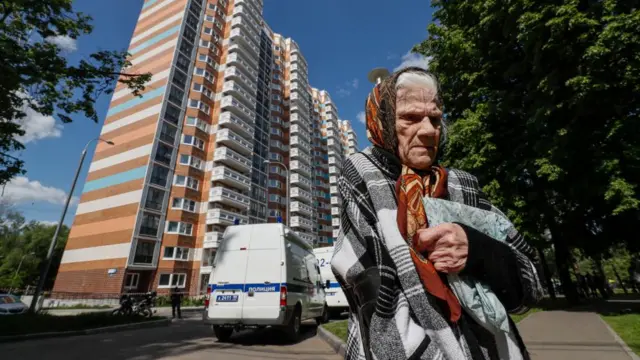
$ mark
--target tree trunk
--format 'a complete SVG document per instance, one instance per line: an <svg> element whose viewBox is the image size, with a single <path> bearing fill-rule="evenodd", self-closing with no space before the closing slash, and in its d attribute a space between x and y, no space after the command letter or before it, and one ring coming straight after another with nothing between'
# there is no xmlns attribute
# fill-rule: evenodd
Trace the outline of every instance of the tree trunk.
<svg viewBox="0 0 640 360"><path fill-rule="evenodd" d="M614 263L612 261L612 264L611 264L614 274L615 275L617 280L622 288L625 295L628 294L627 290L616 268Z"/></svg>
<svg viewBox="0 0 640 360"><path fill-rule="evenodd" d="M570 274L570 269L573 262L568 246L566 245L560 232L556 229L550 229L555 251L555 257L558 274L560 279L563 291L568 303L574 305L579 304L579 297L576 288L571 279Z"/></svg>
<svg viewBox="0 0 640 360"><path fill-rule="evenodd" d="M544 253L544 249L538 247L537 250L542 264L542 270L544 274L544 278L546 285L548 293L552 300L555 301L556 299L556 295L552 280L551 273Z"/></svg>

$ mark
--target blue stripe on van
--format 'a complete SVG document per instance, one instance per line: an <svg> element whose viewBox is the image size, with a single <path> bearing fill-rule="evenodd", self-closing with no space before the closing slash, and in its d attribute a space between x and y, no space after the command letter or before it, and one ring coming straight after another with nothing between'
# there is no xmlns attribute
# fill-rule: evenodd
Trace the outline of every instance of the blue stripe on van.
<svg viewBox="0 0 640 360"><path fill-rule="evenodd" d="M340 284L337 282L331 282L330 285L329 289L330 288L340 288Z"/></svg>
<svg viewBox="0 0 640 360"><path fill-rule="evenodd" d="M253 283L255 284L225 284L221 285L217 284L210 284L212 291L219 290L240 290L244 292L249 292L251 289L255 292L280 292L281 285L287 285L279 283L275 284Z"/></svg>

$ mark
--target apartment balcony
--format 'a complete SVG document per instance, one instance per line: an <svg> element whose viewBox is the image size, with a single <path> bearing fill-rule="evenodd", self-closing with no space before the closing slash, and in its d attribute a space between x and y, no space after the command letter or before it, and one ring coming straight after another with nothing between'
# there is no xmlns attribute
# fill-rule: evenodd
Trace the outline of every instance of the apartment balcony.
<svg viewBox="0 0 640 360"><path fill-rule="evenodd" d="M293 146L298 146L302 147L307 150L311 148L311 146L310 142L306 139L300 136L295 135L290 137L290 146L295 147Z"/></svg>
<svg viewBox="0 0 640 360"><path fill-rule="evenodd" d="M329 180L330 184L337 184L338 178L337 176L330 176Z"/></svg>
<svg viewBox="0 0 640 360"><path fill-rule="evenodd" d="M310 245L311 245L315 244L317 240L317 236L312 234L300 232L297 232L295 233L299 236Z"/></svg>
<svg viewBox="0 0 640 360"><path fill-rule="evenodd" d="M340 219L336 218L333 218L332 221L332 226L337 227L341 226L340 225Z"/></svg>
<svg viewBox="0 0 640 360"><path fill-rule="evenodd" d="M243 190L250 190L251 186L251 179L248 177L225 166L217 166L212 169L212 175L211 179L214 181Z"/></svg>
<svg viewBox="0 0 640 360"><path fill-rule="evenodd" d="M313 222L303 217L297 216L292 216L290 223L290 226L294 228L302 228L310 231L311 230L313 229Z"/></svg>
<svg viewBox="0 0 640 360"><path fill-rule="evenodd" d="M330 189L330 193L333 195L338 195L338 187L336 186L331 186Z"/></svg>
<svg viewBox="0 0 640 360"><path fill-rule="evenodd" d="M292 173L290 176L290 182L293 187L294 185L307 190L310 190L312 186L312 183L308 178L296 173Z"/></svg>
<svg viewBox="0 0 640 360"><path fill-rule="evenodd" d="M304 151L300 148L292 148L289 153L290 157L293 159L299 160L308 165L310 165L310 155Z"/></svg>
<svg viewBox="0 0 640 360"><path fill-rule="evenodd" d="M232 43L238 44L251 56L258 58L260 53L260 49L252 39L243 31L237 28L231 30L229 37Z"/></svg>
<svg viewBox="0 0 640 360"><path fill-rule="evenodd" d="M342 203L341 199L340 198L336 196L332 196L331 199L331 204L334 205L341 205Z"/></svg>
<svg viewBox="0 0 640 360"><path fill-rule="evenodd" d="M221 109L230 111L237 116L242 120L252 125L255 123L256 116L255 112L244 105L234 98L233 96L227 95L222 98L221 103Z"/></svg>
<svg viewBox="0 0 640 360"><path fill-rule="evenodd" d="M245 0L235 0L235 6L233 14L238 16L233 16L232 25L234 27L238 26L244 29L250 29L253 33L258 34L260 33L258 23L254 19L249 16L244 16L243 12L245 12L246 5L247 1ZM259 41L259 37L258 39L255 41Z"/></svg>
<svg viewBox="0 0 640 360"><path fill-rule="evenodd" d="M303 129L309 129L311 125L307 115L297 112L295 113L291 113L289 119L291 124L298 124ZM293 110L293 107L297 107L297 105L293 106L292 107ZM295 109L299 111L299 108Z"/></svg>
<svg viewBox="0 0 640 360"><path fill-rule="evenodd" d="M214 162L226 165L242 173L250 172L252 167L252 163L250 159L238 153L227 147L221 147L216 149L214 153Z"/></svg>
<svg viewBox="0 0 640 360"><path fill-rule="evenodd" d="M312 173L311 168L303 163L297 160L294 160L290 162L290 168L292 172L297 172L302 174L307 177L310 177Z"/></svg>
<svg viewBox="0 0 640 360"><path fill-rule="evenodd" d="M258 73L257 69L250 63L244 60L242 56L237 53L229 53L227 57L227 65L231 66L235 66L241 69L245 73L249 76L253 78L258 78Z"/></svg>
<svg viewBox="0 0 640 360"><path fill-rule="evenodd" d="M302 202L298 201L292 201L290 207L290 211L293 215L295 213L298 214L302 214L307 216L311 216L313 212L313 211L312 207Z"/></svg>
<svg viewBox="0 0 640 360"><path fill-rule="evenodd" d="M233 17L233 19L231 23L233 28L237 28L242 31L246 34L251 38L252 38L254 42L260 43L260 38L257 34L254 23L256 23L252 19L239 16Z"/></svg>
<svg viewBox="0 0 640 360"><path fill-rule="evenodd" d="M292 54L291 59L290 57L291 62L300 62L306 66L308 66L308 65L305 58L299 53L295 53L297 54Z"/></svg>
<svg viewBox="0 0 640 360"><path fill-rule="evenodd" d="M258 61L259 58L253 54L252 55L253 51L248 50L247 46L244 46L237 42L230 42L228 49L228 55L233 54L240 54L241 58L250 64L254 68L259 68Z"/></svg>
<svg viewBox="0 0 640 360"><path fill-rule="evenodd" d="M330 137L327 141L327 145L329 148L333 148L334 150L339 151L341 150L341 146L340 142L331 138Z"/></svg>
<svg viewBox="0 0 640 360"><path fill-rule="evenodd" d="M213 209L207 211L207 218L206 220L207 224L220 225L233 225L237 219L240 225L244 225L248 224L248 217L243 215L239 213L221 209Z"/></svg>
<svg viewBox="0 0 640 360"><path fill-rule="evenodd" d="M216 144L220 144L226 146L243 155L247 156L251 156L253 152L253 145L252 141L247 140L230 129L222 129L217 132L216 137Z"/></svg>
<svg viewBox="0 0 640 360"><path fill-rule="evenodd" d="M244 210L248 209L250 206L250 197L242 194L236 191L221 186L217 186L210 189L209 196L209 201L221 203L230 206Z"/></svg>
<svg viewBox="0 0 640 360"><path fill-rule="evenodd" d="M231 80L235 80L238 84L243 86L248 94L248 98L254 101L253 104L255 104L255 97L257 93L257 77L249 77L244 74L238 67L230 66L225 69L224 78L226 81Z"/></svg>
<svg viewBox="0 0 640 360"><path fill-rule="evenodd" d="M332 216L336 216L340 215L340 208L336 207L332 207L331 210L331 212Z"/></svg>
<svg viewBox="0 0 640 360"><path fill-rule="evenodd" d="M234 115L228 111L223 111L218 120L218 124L220 127L232 129L239 134L247 138L252 139L254 136L255 130L254 126Z"/></svg>
<svg viewBox="0 0 640 360"><path fill-rule="evenodd" d="M235 6L233 14L236 15L240 15L255 22L259 24L261 21L261 17L258 13L257 15L256 10L255 10L248 6Z"/></svg>
<svg viewBox="0 0 640 360"><path fill-rule="evenodd" d="M301 136L307 139L310 135L309 131L307 130L307 126L303 126L298 124L295 124L290 127L290 134L293 135L297 135ZM294 115L297 116L297 115L298 114Z"/></svg>
<svg viewBox="0 0 640 360"><path fill-rule="evenodd" d="M311 193L300 188L292 186L290 192L290 198L306 202L307 203L311 203L312 200Z"/></svg>
<svg viewBox="0 0 640 360"><path fill-rule="evenodd" d="M331 165L340 166L342 161L338 157L334 156L329 156L328 160L328 164Z"/></svg>
<svg viewBox="0 0 640 360"><path fill-rule="evenodd" d="M203 249L212 248L218 248L222 239L223 232L206 232L205 237L203 245Z"/></svg>
<svg viewBox="0 0 640 360"><path fill-rule="evenodd" d="M233 96L244 103L244 105L251 109L255 108L257 103L255 99L255 95L252 95L243 89L245 88L241 86L236 82L232 80L229 80L225 82L222 90L224 95L229 95L229 94Z"/></svg>
<svg viewBox="0 0 640 360"><path fill-rule="evenodd" d="M339 141L339 137L337 132L332 130L327 130L326 135L327 138L332 138L337 141Z"/></svg>

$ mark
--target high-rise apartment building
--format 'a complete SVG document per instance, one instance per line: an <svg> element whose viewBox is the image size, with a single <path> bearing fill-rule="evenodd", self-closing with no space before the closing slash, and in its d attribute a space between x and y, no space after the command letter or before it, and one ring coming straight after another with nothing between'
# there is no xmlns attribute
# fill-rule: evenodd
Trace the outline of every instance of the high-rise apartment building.
<svg viewBox="0 0 640 360"><path fill-rule="evenodd" d="M326 93L309 87L307 63L295 41L272 32L262 18L262 0L145 0L129 48L135 72L152 72L154 76L141 97L136 97L120 85L115 89L100 137L115 142L113 146L103 143L97 145L53 290L59 292L114 293L178 287L192 294L205 290L212 269L211 264L225 228L230 225L290 220L290 226L312 244L327 245L336 234L335 220L340 211L340 201L330 184L337 179L342 158L349 151L349 126L338 120L337 110ZM290 197L290 219L286 215L287 193Z"/></svg>

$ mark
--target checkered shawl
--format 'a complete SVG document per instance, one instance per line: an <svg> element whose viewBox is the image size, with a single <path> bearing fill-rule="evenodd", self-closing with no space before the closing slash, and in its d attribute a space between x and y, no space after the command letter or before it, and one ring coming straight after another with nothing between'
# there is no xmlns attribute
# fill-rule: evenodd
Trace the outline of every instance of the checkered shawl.
<svg viewBox="0 0 640 360"><path fill-rule="evenodd" d="M400 234L396 223L397 213L395 186L401 167L394 155L377 147L371 147L350 157L344 162L342 175L337 185L343 201L340 232L332 261L332 269L346 296L350 306L346 359L448 359L452 360L471 359L498 359L495 339L492 334L475 324L465 312L459 322L451 325L441 311L441 303L425 291L412 261L408 245ZM505 305L510 313L523 313L543 295L534 263L535 252L513 228L507 240L518 265L518 269L502 269L506 272L518 272L521 286L516 304ZM476 178L460 170L448 169L448 200L501 213L489 203L481 192ZM529 358L515 325L511 322L511 330L515 334L524 359Z"/></svg>

